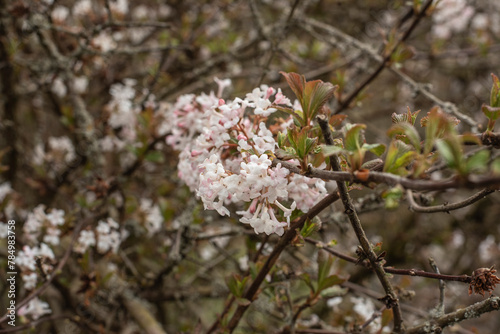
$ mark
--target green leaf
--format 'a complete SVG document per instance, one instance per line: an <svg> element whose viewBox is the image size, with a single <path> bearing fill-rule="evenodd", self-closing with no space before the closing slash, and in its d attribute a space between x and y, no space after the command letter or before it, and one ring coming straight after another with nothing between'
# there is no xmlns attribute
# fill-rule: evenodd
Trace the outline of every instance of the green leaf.
<svg viewBox="0 0 500 334"><path fill-rule="evenodd" d="M399 140L393 140L389 146L385 161L384 167L383 171L386 172L399 175L405 175L409 172L404 168L409 165L414 159L416 153L411 146L406 144Z"/></svg>
<svg viewBox="0 0 500 334"><path fill-rule="evenodd" d="M354 124L350 126L349 125L347 132L345 136L345 150L353 152L358 150L361 148L362 134L362 130L366 128L366 125L362 124Z"/></svg>
<svg viewBox="0 0 500 334"><path fill-rule="evenodd" d="M363 144L361 149L369 151L377 155L378 156L382 155L385 151L386 147L382 144L377 143L375 144Z"/></svg>
<svg viewBox="0 0 500 334"><path fill-rule="evenodd" d="M494 159L492 163L491 164L491 172L496 175L500 175L500 157Z"/></svg>
<svg viewBox="0 0 500 334"><path fill-rule="evenodd" d="M226 283L230 291L233 295L237 297L242 296L239 294L238 287L238 282L235 276L236 275L233 275L226 279Z"/></svg>
<svg viewBox="0 0 500 334"><path fill-rule="evenodd" d="M494 107L483 104L481 108L482 111L488 119L489 120L487 128L487 131L493 131L496 120L499 118L500 114L500 107Z"/></svg>
<svg viewBox="0 0 500 334"><path fill-rule="evenodd" d="M421 147L421 140L420 136L414 126L409 123L405 122L400 123L396 124L391 127L388 132L389 138L393 138L397 135L403 135L407 138L409 143L420 153ZM398 139L402 139L399 136Z"/></svg>
<svg viewBox="0 0 500 334"><path fill-rule="evenodd" d="M279 148L283 149L284 146L287 138L286 134L279 132L277 136L277 143Z"/></svg>
<svg viewBox="0 0 500 334"><path fill-rule="evenodd" d="M302 279L314 294L316 290L312 282L309 274L308 273L304 273L299 276Z"/></svg>
<svg viewBox="0 0 500 334"><path fill-rule="evenodd" d="M491 73L492 79L493 79L493 83L490 95L490 105L495 108L500 106L500 81L498 77L495 74Z"/></svg>
<svg viewBox="0 0 500 334"><path fill-rule="evenodd" d="M457 118L449 116L445 113L438 107L434 107L428 112L427 116L421 119L421 126L426 128L426 135L424 147L424 152L426 155L431 152L437 139L442 138L446 135L449 134L455 135L455 131L454 127L460 122Z"/></svg>
<svg viewBox="0 0 500 334"><path fill-rule="evenodd" d="M329 254L326 258L321 256L318 257L318 277L317 282L318 280L318 286L328 277L332 267L334 260L334 258L330 255Z"/></svg>
<svg viewBox="0 0 500 334"><path fill-rule="evenodd" d="M278 159L285 160L289 160L298 158L295 149L291 148L292 147L287 147L285 150L281 149L276 149L275 154L275 155Z"/></svg>
<svg viewBox="0 0 500 334"><path fill-rule="evenodd" d="M152 151L154 152L150 152L146 155L145 160L150 162L161 163L164 161L164 156L162 152L156 151Z"/></svg>
<svg viewBox="0 0 500 334"><path fill-rule="evenodd" d="M306 140L305 155L309 154L314 148L317 142L318 138L306 138Z"/></svg>
<svg viewBox="0 0 500 334"><path fill-rule="evenodd" d="M273 108L277 108L276 109L287 113L293 116L295 121L296 119L298 123L299 124L295 124L300 127L304 125L305 125L304 122L303 115L302 111L298 110L294 110L290 108L277 105L273 105Z"/></svg>
<svg viewBox="0 0 500 334"><path fill-rule="evenodd" d="M438 150L440 155L448 166L449 167L457 170L461 174L465 174L465 169L463 165L463 153L461 147L457 141L452 138L448 137L446 138L440 139L436 141L436 146Z"/></svg>
<svg viewBox="0 0 500 334"><path fill-rule="evenodd" d="M394 187L387 190L382 193L382 197L385 201L385 208L389 210L397 209L399 206L399 202L403 196L404 190L400 185L398 185Z"/></svg>
<svg viewBox="0 0 500 334"><path fill-rule="evenodd" d="M333 155L337 155L343 152L344 150L342 147L333 145L321 145L321 151L325 157L331 156Z"/></svg>
<svg viewBox="0 0 500 334"><path fill-rule="evenodd" d="M321 225L321 221L316 217L315 217L311 220L307 219L300 232L300 235L305 238L308 237L318 230L319 230Z"/></svg>
<svg viewBox="0 0 500 334"><path fill-rule="evenodd" d="M476 172L483 172L487 170L488 163L490 155L490 152L487 150L482 150L477 152L468 158L466 164L466 171L467 173Z"/></svg>
<svg viewBox="0 0 500 334"><path fill-rule="evenodd" d="M232 294L237 298L242 297L243 293L245 289L245 286L249 278L247 275L243 280L238 274L234 274L225 280L229 289Z"/></svg>
<svg viewBox="0 0 500 334"><path fill-rule="evenodd" d="M318 283L318 291L321 291L326 289L330 287L335 285L339 285L345 282L346 280L336 275L330 275L322 280L322 281Z"/></svg>

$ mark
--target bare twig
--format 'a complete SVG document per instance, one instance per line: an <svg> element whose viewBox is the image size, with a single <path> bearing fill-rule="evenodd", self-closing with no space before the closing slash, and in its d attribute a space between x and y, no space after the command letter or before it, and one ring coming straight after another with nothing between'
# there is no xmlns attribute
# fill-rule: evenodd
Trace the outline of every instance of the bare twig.
<svg viewBox="0 0 500 334"><path fill-rule="evenodd" d="M439 287L440 295L438 304L435 308L435 313L436 317L440 317L440 316L444 315L445 306L444 305L445 289L445 285L444 280L440 279L439 282ZM437 266L434 259L430 258L429 259L429 263L435 272L435 273L440 274L439 268Z"/></svg>
<svg viewBox="0 0 500 334"><path fill-rule="evenodd" d="M454 210L460 209L468 206L484 198L488 195L495 192L497 190L487 188L478 192L462 201L451 204L446 203L441 205L426 207L421 206L417 204L410 189L407 190L407 197L409 204L409 208L411 211L423 213L448 212Z"/></svg>

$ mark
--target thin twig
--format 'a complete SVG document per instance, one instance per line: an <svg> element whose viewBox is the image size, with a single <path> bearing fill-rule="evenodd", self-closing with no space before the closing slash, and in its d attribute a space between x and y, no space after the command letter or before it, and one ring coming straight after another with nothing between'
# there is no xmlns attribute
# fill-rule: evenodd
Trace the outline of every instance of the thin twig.
<svg viewBox="0 0 500 334"><path fill-rule="evenodd" d="M424 213L447 212L454 210L460 209L468 206L484 198L488 195L495 192L497 190L487 188L478 192L462 201L451 204L446 203L441 205L426 207L421 206L417 204L410 189L407 190L407 197L409 204L409 210L416 212Z"/></svg>
<svg viewBox="0 0 500 334"><path fill-rule="evenodd" d="M445 284L444 280L440 279L439 282L439 287L440 295L438 304L435 308L435 313L436 317L440 317L440 316L444 315L445 305L444 307L445 288ZM437 266L434 259L433 258L429 258L429 263L435 272L435 273L440 274L439 268Z"/></svg>
<svg viewBox="0 0 500 334"><path fill-rule="evenodd" d="M353 100L360 94L363 89L375 79L390 62L391 58L393 54L396 50L410 35L424 16L427 10L430 6L434 0L428 0L422 7L419 13L416 14L414 19L411 24L408 28L399 39L386 54L383 58L382 61L373 73L369 76L353 91L345 98L341 101L339 101L339 105L333 113L333 114L337 114L341 112L346 109Z"/></svg>

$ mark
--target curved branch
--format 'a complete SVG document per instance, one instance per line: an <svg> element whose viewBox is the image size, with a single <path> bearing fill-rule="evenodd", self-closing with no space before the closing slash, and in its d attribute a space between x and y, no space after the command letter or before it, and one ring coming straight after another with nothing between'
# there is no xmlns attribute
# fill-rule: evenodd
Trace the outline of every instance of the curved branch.
<svg viewBox="0 0 500 334"><path fill-rule="evenodd" d="M414 198L411 190L407 189L407 197L409 204L409 210L411 211L423 213L448 212L454 210L460 209L470 205L482 199L497 190L487 188L478 192L462 201L451 204L446 203L441 205L426 207L421 206L417 204Z"/></svg>

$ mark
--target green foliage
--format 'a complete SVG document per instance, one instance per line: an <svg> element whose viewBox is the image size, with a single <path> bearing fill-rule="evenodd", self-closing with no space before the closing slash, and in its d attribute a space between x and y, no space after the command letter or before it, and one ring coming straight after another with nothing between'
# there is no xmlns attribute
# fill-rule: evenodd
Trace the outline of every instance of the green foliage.
<svg viewBox="0 0 500 334"><path fill-rule="evenodd" d="M234 274L225 280L229 289L232 294L236 297L236 301L241 305L249 305L250 301L249 300L242 297L244 293L246 285L247 281L248 283L249 276L247 276L242 279L240 275L236 274Z"/></svg>
<svg viewBox="0 0 500 334"><path fill-rule="evenodd" d="M387 190L382 193L382 198L384 199L385 203L385 208L389 210L397 209L399 206L399 202L403 196L404 192L404 190L399 184L398 186L391 188Z"/></svg>
<svg viewBox="0 0 500 334"><path fill-rule="evenodd" d="M490 106L494 108L496 108L500 107L500 81L498 77L496 75L492 73L491 75L493 80L493 84L491 89L490 98Z"/></svg>
<svg viewBox="0 0 500 334"><path fill-rule="evenodd" d="M321 145L321 151L325 157L342 154L345 155L349 163L351 171L357 171L362 167L366 153L369 151L379 156L383 154L385 150L385 145L379 143L369 144L364 143L363 131L367 126L363 124L348 124L344 127L345 137L344 147L333 145Z"/></svg>
<svg viewBox="0 0 500 334"><path fill-rule="evenodd" d="M403 176L408 174L408 170L406 168L414 159L417 154L410 145L405 144L402 140L393 140L389 146L385 161L384 167L383 171L386 172Z"/></svg>
<svg viewBox="0 0 500 334"><path fill-rule="evenodd" d="M342 278L335 274L331 275L330 274L334 261L333 257L329 255L328 257L321 256L321 252L319 257L318 255L318 274L316 282L313 282L309 274L307 272L299 276L304 281L311 291L311 295L310 299L313 300L319 297L322 291L331 287L335 285L339 285L343 283L346 279Z"/></svg>

